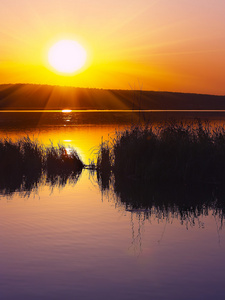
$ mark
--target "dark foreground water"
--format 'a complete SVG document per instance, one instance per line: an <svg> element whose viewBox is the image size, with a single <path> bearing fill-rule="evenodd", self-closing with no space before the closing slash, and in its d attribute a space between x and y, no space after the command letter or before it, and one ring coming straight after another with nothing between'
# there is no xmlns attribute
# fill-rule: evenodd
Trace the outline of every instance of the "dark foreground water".
<svg viewBox="0 0 225 300"><path fill-rule="evenodd" d="M115 191L113 186L103 190L98 184L96 176L85 169L76 181L72 178L65 182L59 178L47 184L44 179L31 189L22 187L14 191L3 187L0 191L0 299L6 300L17 299L129 299L225 299L225 235L224 224L225 202L225 190L220 187L204 186L186 187L172 186L148 187L139 191L134 186ZM113 135L115 128L121 129L132 123L142 121L139 114L125 113L87 113L35 112L14 113L0 113L1 137L7 135L13 139L29 134L45 143L61 141L78 149L83 159L87 162L89 157L93 157L94 149L103 138ZM156 115L150 113L144 116L157 124L170 117L167 112ZM217 114L200 115L216 124L223 124L225 117L223 113ZM176 113L176 119L187 119L192 120L200 114Z"/></svg>

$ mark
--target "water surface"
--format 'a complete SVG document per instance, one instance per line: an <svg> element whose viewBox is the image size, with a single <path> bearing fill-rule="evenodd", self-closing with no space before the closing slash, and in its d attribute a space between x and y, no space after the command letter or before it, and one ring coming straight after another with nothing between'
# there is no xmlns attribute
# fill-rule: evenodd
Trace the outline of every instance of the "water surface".
<svg viewBox="0 0 225 300"><path fill-rule="evenodd" d="M224 190L212 187L157 187L154 191L149 187L144 194L140 190L139 205L133 205L139 192L129 193L119 193L113 190L113 186L102 190L95 175L84 169L77 181L72 179L63 184L58 181L54 183L39 182L35 189L27 190L22 188L16 192L0 193L0 299L8 300L21 299L134 299L224 299L225 291L224 281L225 271L225 233L224 229L225 195ZM19 113L0 113L1 123L1 137L7 135L13 139L26 134L32 135L45 143L61 141L78 148L84 161L88 161L92 148L97 146L101 139L113 134L116 128L121 129L140 120L139 114L125 113L93 113L29 112ZM169 117L167 112L160 115L150 113L145 117L158 124ZM211 113L210 121L222 125L225 119L223 113L217 114ZM184 119L184 115L176 113L177 118ZM196 118L196 115L189 115L189 120Z"/></svg>
<svg viewBox="0 0 225 300"><path fill-rule="evenodd" d="M134 111L71 111L67 112L57 111L38 111L0 111L0 137L8 136L13 139L17 139L28 135L32 138L37 139L41 142L48 145L52 142L55 145L60 142L65 145L75 147L78 151L85 163L88 163L89 159L93 159L94 151L101 141L113 136L116 130L120 131L129 126L147 122L158 125L170 120L189 121L193 121L197 119L208 120L213 124L223 125L225 120L225 111Z"/></svg>

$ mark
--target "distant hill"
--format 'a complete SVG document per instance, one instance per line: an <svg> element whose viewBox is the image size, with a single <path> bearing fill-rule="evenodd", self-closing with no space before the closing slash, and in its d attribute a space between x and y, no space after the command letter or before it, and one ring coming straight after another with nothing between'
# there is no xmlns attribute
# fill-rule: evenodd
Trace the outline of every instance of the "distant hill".
<svg viewBox="0 0 225 300"><path fill-rule="evenodd" d="M152 110L225 110L225 96L220 96L196 94L179 93L169 92L138 91L122 90L110 90L86 88L79 88L29 84L5 84L0 86L0 110L6 110L47 109L57 109L61 110L66 108L71 109L88 110L86 109L97 110L145 109Z"/></svg>

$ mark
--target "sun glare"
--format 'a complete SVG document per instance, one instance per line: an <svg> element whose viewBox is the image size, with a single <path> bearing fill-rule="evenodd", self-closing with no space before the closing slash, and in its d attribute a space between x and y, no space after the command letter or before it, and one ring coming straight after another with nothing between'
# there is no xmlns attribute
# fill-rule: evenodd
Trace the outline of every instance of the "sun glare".
<svg viewBox="0 0 225 300"><path fill-rule="evenodd" d="M85 64L87 57L86 51L85 50L79 43L73 40L60 40L51 47L48 53L48 60L50 65L57 71L61 73L70 74L75 72L82 68Z"/></svg>
<svg viewBox="0 0 225 300"><path fill-rule="evenodd" d="M70 109L64 109L63 108L62 113L68 113L73 111Z"/></svg>

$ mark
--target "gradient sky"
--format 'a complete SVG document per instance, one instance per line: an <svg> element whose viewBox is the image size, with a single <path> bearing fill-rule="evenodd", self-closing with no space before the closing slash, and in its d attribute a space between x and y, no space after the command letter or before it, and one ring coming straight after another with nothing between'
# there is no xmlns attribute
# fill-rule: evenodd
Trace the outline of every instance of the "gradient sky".
<svg viewBox="0 0 225 300"><path fill-rule="evenodd" d="M225 0L138 0L41 0L1 0L0 21L0 83L30 83L53 84L87 87L126 89L134 88L147 90L191 92L215 94L225 94ZM47 55L49 47L59 40L67 38L74 39L79 42L88 50L88 62L84 71L72 76L64 76L56 74L49 69Z"/></svg>

